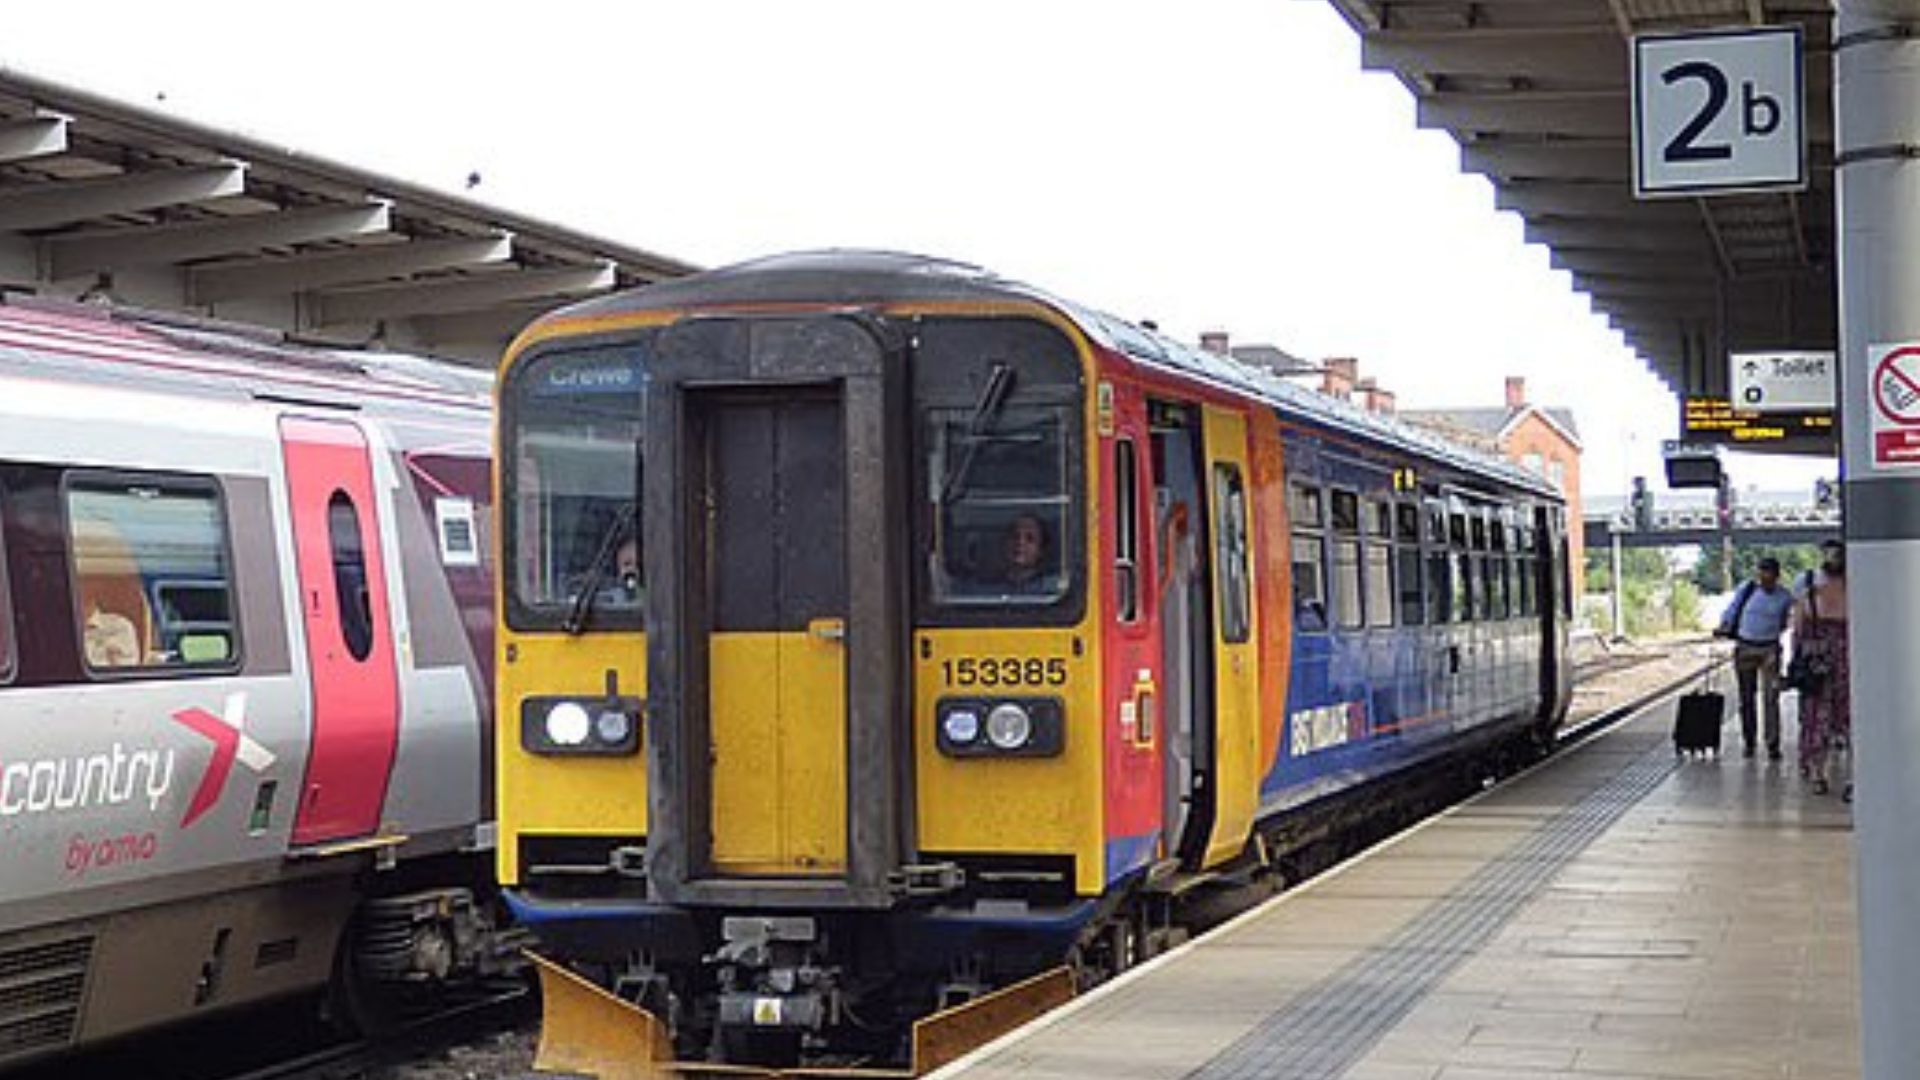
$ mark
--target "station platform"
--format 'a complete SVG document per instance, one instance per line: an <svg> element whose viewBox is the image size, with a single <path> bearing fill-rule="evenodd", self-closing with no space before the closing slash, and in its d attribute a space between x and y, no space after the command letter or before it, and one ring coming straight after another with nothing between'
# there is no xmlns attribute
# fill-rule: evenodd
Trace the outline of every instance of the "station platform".
<svg viewBox="0 0 1920 1080"><path fill-rule="evenodd" d="M1671 745L1672 697L1509 782L1424 823L940 1071L941 1078L1057 1077L1333 1080L1758 1080L1839 1080L1859 1076L1857 953L1850 808L1835 795L1815 796L1797 774L1789 694L1786 762L1741 758L1731 699L1722 758L1677 760Z"/></svg>

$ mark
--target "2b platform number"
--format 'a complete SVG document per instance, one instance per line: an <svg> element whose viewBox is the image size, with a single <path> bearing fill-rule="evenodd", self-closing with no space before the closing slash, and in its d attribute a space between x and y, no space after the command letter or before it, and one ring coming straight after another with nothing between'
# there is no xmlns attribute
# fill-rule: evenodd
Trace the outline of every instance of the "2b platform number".
<svg viewBox="0 0 1920 1080"><path fill-rule="evenodd" d="M1661 80L1670 87L1687 80L1697 81L1706 90L1706 97L1699 110L1666 144L1662 152L1665 162L1672 163L1729 160L1734 156L1734 146L1726 142L1703 142L1702 138L1727 108L1732 98L1730 79L1724 70L1710 62L1695 60L1672 65L1661 73ZM1784 115L1778 98L1761 91L1753 80L1744 80L1740 88L1740 132L1746 138L1764 138L1778 131Z"/></svg>
<svg viewBox="0 0 1920 1080"><path fill-rule="evenodd" d="M1633 40L1633 129L1636 194L1642 197L1703 195L1716 192L1805 187L1806 183L1802 35L1797 27L1779 27L1725 32L1640 35Z"/></svg>

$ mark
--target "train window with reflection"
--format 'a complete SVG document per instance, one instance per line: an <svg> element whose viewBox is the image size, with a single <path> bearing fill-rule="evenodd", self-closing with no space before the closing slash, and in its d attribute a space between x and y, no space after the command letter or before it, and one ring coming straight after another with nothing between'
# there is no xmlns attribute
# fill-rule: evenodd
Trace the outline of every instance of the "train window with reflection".
<svg viewBox="0 0 1920 1080"><path fill-rule="evenodd" d="M518 629L555 628L572 622L576 628L635 628L640 625L643 600L639 503L642 493L642 443L646 380L641 355L632 347L561 352L534 358L512 370L504 394L506 466L502 477L507 522L508 623Z"/></svg>
<svg viewBox="0 0 1920 1080"><path fill-rule="evenodd" d="M1292 540L1292 583L1295 630L1305 632L1324 632L1328 627L1324 573L1324 541L1316 536L1296 533Z"/></svg>
<svg viewBox="0 0 1920 1080"><path fill-rule="evenodd" d="M1215 525L1222 636L1227 642L1237 643L1249 640L1251 624L1247 515L1243 483L1238 467L1216 464L1213 469L1216 516Z"/></svg>
<svg viewBox="0 0 1920 1080"><path fill-rule="evenodd" d="M1364 625L1364 614L1362 606L1361 545L1358 541L1341 540L1334 543L1333 552L1332 585L1336 625L1341 629L1358 629Z"/></svg>
<svg viewBox="0 0 1920 1080"><path fill-rule="evenodd" d="M931 443L930 476L937 519L932 583L935 601L951 605L1052 605L1065 597L1071 584L1066 544L1069 506L1066 410L1052 407L1007 407L984 424L972 409L929 409Z"/></svg>
<svg viewBox="0 0 1920 1080"><path fill-rule="evenodd" d="M1114 475L1116 510L1115 560L1116 604L1119 620L1133 623L1139 615L1138 529L1138 484L1135 445L1131 439L1120 439L1114 443Z"/></svg>
<svg viewBox="0 0 1920 1080"><path fill-rule="evenodd" d="M1420 539L1419 507L1411 503L1399 503L1395 508L1397 538L1402 542L1417 544Z"/></svg>
<svg viewBox="0 0 1920 1080"><path fill-rule="evenodd" d="M359 516L350 496L343 490L336 490L328 502L328 528L337 605L343 642L355 661L366 661L371 654L375 631L370 590Z"/></svg>
<svg viewBox="0 0 1920 1080"><path fill-rule="evenodd" d="M15 671L16 659L14 624L4 537L4 524L7 512L5 491L0 490L0 684L11 682Z"/></svg>
<svg viewBox="0 0 1920 1080"><path fill-rule="evenodd" d="M1476 617L1474 580L1472 570L1473 556L1463 553L1455 553L1454 558L1453 599L1453 622L1472 622Z"/></svg>
<svg viewBox="0 0 1920 1080"><path fill-rule="evenodd" d="M1391 549L1387 545L1374 543L1367 546L1365 575L1367 623L1371 628L1391 627L1394 621L1395 593L1393 582L1393 562Z"/></svg>
<svg viewBox="0 0 1920 1080"><path fill-rule="evenodd" d="M1289 508L1293 526L1303 528L1317 528L1323 524L1321 492L1319 488L1304 483L1297 483L1291 486Z"/></svg>
<svg viewBox="0 0 1920 1080"><path fill-rule="evenodd" d="M1396 550L1397 567L1396 582L1400 624L1408 626L1422 625L1426 620L1426 610L1422 584L1422 554L1417 545L1401 545Z"/></svg>
<svg viewBox="0 0 1920 1080"><path fill-rule="evenodd" d="M1369 536L1388 537L1392 535L1393 511L1391 504L1371 500L1367 505L1367 532Z"/></svg>
<svg viewBox="0 0 1920 1080"><path fill-rule="evenodd" d="M158 669L230 669L239 653L223 506L217 489L209 482L86 477L71 481L65 495L73 586L86 668L96 674Z"/></svg>
<svg viewBox="0 0 1920 1080"><path fill-rule="evenodd" d="M1524 556L1517 560L1516 583L1518 596L1519 612L1522 616L1530 617L1537 614L1534 575L1536 571L1536 563L1532 558Z"/></svg>
<svg viewBox="0 0 1920 1080"><path fill-rule="evenodd" d="M1334 531L1338 533L1351 534L1359 533L1361 526L1360 502L1357 493L1335 490L1330 495L1331 524Z"/></svg>
<svg viewBox="0 0 1920 1080"><path fill-rule="evenodd" d="M1453 580L1451 556L1444 551L1430 550L1426 556L1426 571L1425 592L1428 608L1429 622L1436 625L1446 624L1453 619Z"/></svg>

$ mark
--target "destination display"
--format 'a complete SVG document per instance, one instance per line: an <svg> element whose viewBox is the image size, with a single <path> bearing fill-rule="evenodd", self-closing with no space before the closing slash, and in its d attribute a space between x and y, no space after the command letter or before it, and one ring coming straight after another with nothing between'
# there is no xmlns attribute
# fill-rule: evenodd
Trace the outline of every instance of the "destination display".
<svg viewBox="0 0 1920 1080"><path fill-rule="evenodd" d="M1735 408L1728 399L1715 397L1688 397L1683 399L1681 430L1683 441L1696 444L1719 444L1764 449L1770 445L1818 443L1823 446L1831 445L1836 435L1832 410L1805 410L1762 412Z"/></svg>

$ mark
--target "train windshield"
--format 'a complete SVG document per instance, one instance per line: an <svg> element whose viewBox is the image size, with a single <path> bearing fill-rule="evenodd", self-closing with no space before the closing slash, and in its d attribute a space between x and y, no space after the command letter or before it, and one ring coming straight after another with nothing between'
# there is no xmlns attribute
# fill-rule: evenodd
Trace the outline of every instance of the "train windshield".
<svg viewBox="0 0 1920 1080"><path fill-rule="evenodd" d="M1063 621L1080 594L1083 538L1075 503L1079 489L1079 416L1083 406L1078 360L1069 341L1049 326L1025 319L954 319L923 322L916 352L916 387L922 435L922 490L926 508L918 518L928 616L932 621L1004 619L1009 609L1030 611L1037 621Z"/></svg>
<svg viewBox="0 0 1920 1080"><path fill-rule="evenodd" d="M638 510L642 487L641 450L646 377L641 358L631 349L557 353L537 358L517 368L508 389L509 467L504 476L509 522L510 622L518 628L639 627L644 600Z"/></svg>

